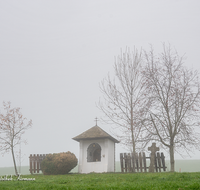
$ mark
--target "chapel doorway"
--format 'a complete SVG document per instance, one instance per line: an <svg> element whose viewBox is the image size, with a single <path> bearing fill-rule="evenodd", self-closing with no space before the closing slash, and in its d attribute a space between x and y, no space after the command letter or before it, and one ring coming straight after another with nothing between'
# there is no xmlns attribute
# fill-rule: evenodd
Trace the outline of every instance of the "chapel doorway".
<svg viewBox="0 0 200 190"><path fill-rule="evenodd" d="M87 162L101 162L101 148L99 144L97 143L93 143L89 145L87 151Z"/></svg>

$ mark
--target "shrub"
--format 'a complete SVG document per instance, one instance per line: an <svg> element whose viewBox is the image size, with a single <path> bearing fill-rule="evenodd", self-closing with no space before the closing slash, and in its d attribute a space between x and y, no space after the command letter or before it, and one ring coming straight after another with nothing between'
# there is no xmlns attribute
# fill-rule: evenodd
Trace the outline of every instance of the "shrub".
<svg viewBox="0 0 200 190"><path fill-rule="evenodd" d="M45 158L41 163L41 169L44 175L48 175L53 174L53 175L60 174L66 174L70 172L75 166L77 166L78 161L75 155L72 153L68 151L69 152L63 153L65 152L61 153L53 154L48 154Z"/></svg>

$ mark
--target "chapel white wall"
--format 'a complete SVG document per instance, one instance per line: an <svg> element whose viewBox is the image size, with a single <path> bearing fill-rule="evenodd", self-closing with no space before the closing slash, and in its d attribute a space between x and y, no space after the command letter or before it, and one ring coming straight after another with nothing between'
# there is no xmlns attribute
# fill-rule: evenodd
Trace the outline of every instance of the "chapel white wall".
<svg viewBox="0 0 200 190"><path fill-rule="evenodd" d="M114 147L114 142L109 139L97 139L95 140L81 140L79 144L80 144L79 163L78 168L79 173L86 173L95 172L99 173L106 172L114 172L114 156L115 152ZM98 143L101 147L101 161L99 162L87 162L87 149L91 143Z"/></svg>
<svg viewBox="0 0 200 190"><path fill-rule="evenodd" d="M115 143L109 139L105 139L107 140L108 148L108 154L107 152L108 157L107 172L114 172L115 168L114 164L115 166Z"/></svg>

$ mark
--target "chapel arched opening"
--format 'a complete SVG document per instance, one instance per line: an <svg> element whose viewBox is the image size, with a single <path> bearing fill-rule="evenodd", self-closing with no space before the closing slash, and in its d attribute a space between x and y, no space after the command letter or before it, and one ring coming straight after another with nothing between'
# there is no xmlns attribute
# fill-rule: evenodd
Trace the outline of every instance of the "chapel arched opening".
<svg viewBox="0 0 200 190"><path fill-rule="evenodd" d="M89 145L87 151L87 162L101 162L101 146L97 143L93 143Z"/></svg>

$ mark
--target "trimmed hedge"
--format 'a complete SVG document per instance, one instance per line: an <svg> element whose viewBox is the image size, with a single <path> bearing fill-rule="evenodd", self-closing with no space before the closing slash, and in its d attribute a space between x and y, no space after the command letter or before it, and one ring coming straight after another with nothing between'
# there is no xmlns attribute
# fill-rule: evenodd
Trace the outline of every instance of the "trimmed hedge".
<svg viewBox="0 0 200 190"><path fill-rule="evenodd" d="M65 174L69 173L76 165L77 167L78 160L74 154L68 151L68 152L49 154L45 157L45 158L41 163L41 169L44 175L48 175Z"/></svg>

